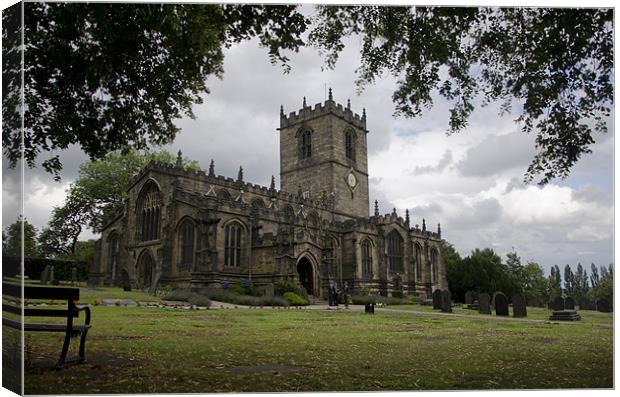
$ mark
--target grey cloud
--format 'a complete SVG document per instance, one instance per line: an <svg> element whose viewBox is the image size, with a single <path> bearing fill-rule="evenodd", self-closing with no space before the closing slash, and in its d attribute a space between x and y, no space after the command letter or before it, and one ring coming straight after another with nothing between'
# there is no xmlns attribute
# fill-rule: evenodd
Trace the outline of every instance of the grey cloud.
<svg viewBox="0 0 620 397"><path fill-rule="evenodd" d="M505 191L504 189L504 194L506 194L514 190L522 190L524 189L528 186L524 184L522 180L516 177L512 177L514 178L511 178L507 185Z"/></svg>
<svg viewBox="0 0 620 397"><path fill-rule="evenodd" d="M446 150L442 157L436 165L432 166L416 166L413 172L412 171L413 175L433 174L440 173L452 162L452 150Z"/></svg>
<svg viewBox="0 0 620 397"><path fill-rule="evenodd" d="M476 146L467 150L465 158L456 165L457 169L460 175L467 177L486 177L498 174L503 171L517 167L521 167L524 173L527 166L533 158L535 152L532 137L519 132L514 132L508 134L497 136L491 136Z"/></svg>

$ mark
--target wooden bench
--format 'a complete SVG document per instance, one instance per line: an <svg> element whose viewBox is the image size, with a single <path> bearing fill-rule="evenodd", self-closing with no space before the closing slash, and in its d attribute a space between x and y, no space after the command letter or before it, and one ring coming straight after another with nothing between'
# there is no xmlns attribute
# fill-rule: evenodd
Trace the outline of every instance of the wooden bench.
<svg viewBox="0 0 620 397"><path fill-rule="evenodd" d="M90 328L90 306L76 306L79 296L79 288L49 287L29 285L24 285L22 294L22 285L13 283L3 282L3 295L15 298L15 305L4 303L8 300L3 297L2 311L22 316L23 321L6 318L3 314L2 324L9 327L24 331L43 332L65 332L64 342L60 356L54 368L59 369L71 364L83 363L85 359L84 350L87 333ZM22 307L22 296L25 300L34 299L65 300L67 309L36 308ZM40 323L25 323L25 317L38 317L66 317L66 324ZM70 360L66 360L71 337L80 336L80 341L78 357ZM85 320L83 325L74 324L74 318L78 318L80 310L85 312Z"/></svg>

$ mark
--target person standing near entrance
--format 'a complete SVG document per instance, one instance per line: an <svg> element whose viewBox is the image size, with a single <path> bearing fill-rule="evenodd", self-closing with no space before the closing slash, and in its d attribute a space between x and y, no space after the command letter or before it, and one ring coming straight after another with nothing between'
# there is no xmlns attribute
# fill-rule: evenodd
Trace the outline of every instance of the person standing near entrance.
<svg viewBox="0 0 620 397"><path fill-rule="evenodd" d="M335 281L332 285L332 289L331 293L334 306L338 307L338 293L337 284Z"/></svg>

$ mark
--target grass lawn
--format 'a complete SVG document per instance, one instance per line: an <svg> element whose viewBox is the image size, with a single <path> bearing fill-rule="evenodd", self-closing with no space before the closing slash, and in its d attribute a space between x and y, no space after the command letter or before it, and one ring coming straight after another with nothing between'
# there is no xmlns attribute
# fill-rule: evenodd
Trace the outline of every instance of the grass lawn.
<svg viewBox="0 0 620 397"><path fill-rule="evenodd" d="M484 389L613 388L613 342L612 315L582 311L583 322L567 324L508 321L451 316L413 315L408 313L378 312L373 315L349 311L242 309L195 311L177 309L97 306L92 309L92 328L86 344L87 363L59 371L50 369L60 350L62 336L46 333L27 333L27 348L31 362L26 372L26 394L146 393L302 391ZM531 311L531 318L544 317L537 309Z"/></svg>

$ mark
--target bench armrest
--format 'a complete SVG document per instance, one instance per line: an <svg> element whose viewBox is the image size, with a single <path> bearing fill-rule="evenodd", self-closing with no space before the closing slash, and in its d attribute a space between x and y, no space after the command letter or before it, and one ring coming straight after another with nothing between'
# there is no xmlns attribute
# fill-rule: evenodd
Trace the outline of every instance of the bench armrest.
<svg viewBox="0 0 620 397"><path fill-rule="evenodd" d="M85 311L85 320L84 325L89 325L90 323L91 314L90 311L90 305L76 305L75 308L76 310L81 311Z"/></svg>

